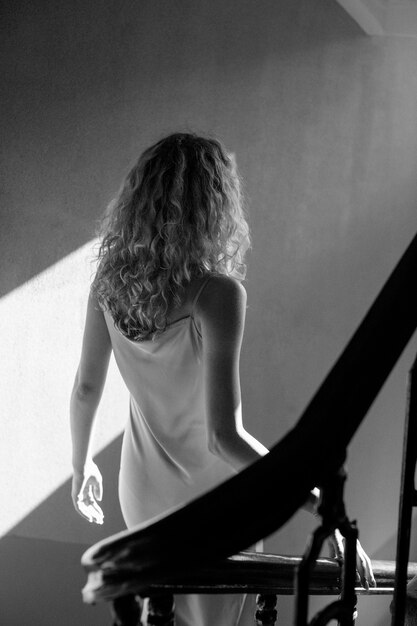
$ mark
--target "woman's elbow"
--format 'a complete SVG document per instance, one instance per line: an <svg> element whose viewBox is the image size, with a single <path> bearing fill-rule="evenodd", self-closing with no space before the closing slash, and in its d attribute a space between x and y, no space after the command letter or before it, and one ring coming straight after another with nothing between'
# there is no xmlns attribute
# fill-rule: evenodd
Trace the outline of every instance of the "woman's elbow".
<svg viewBox="0 0 417 626"><path fill-rule="evenodd" d="M95 385L85 381L76 380L73 387L72 394L72 398L81 401L87 401L96 396L100 394L99 388Z"/></svg>

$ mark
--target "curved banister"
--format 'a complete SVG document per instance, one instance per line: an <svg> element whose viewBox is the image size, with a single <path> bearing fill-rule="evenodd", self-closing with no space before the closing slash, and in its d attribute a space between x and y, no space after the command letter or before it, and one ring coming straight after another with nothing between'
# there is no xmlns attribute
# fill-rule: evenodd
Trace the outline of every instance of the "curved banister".
<svg viewBox="0 0 417 626"><path fill-rule="evenodd" d="M99 570L107 560L122 567L126 557L135 562L135 571L144 586L182 578L185 574L198 571L202 566L236 553L283 526L306 500L310 489L338 470L345 458L346 448L384 382L417 326L417 299L414 294L417 274L417 237L415 237L381 291L365 318L294 428L274 446L269 454L215 489L159 520L113 536L96 544L83 555L82 562L87 571ZM337 432L333 427L337 416Z"/></svg>
<svg viewBox="0 0 417 626"><path fill-rule="evenodd" d="M184 575L180 582L167 581L163 583L145 586L141 578L137 562L125 563L123 567L114 567L110 561L101 570L99 575L92 573L83 592L84 601L88 603L99 601L107 601L130 594L146 597L162 594L197 593L244 593L292 595L295 589L295 574L301 561L301 557L243 552L219 562L203 566L191 575ZM322 558L317 561L311 578L309 591L310 595L339 595L341 590L340 564L334 559ZM395 574L395 561L372 560L372 564L377 587L367 590L359 586L355 592L362 595L389 595L393 593ZM407 576L409 580L417 574L417 563L409 563Z"/></svg>

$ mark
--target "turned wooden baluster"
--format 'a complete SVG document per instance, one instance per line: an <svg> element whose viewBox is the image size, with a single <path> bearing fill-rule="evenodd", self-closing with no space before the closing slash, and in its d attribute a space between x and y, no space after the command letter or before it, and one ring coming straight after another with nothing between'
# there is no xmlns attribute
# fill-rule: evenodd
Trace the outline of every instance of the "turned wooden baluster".
<svg viewBox="0 0 417 626"><path fill-rule="evenodd" d="M113 600L112 605L112 610L113 626L140 626L140 619L142 608L140 601L135 595L130 594L125 596L119 597Z"/></svg>
<svg viewBox="0 0 417 626"><path fill-rule="evenodd" d="M140 626L140 619L142 611L142 604L139 598L133 595L127 595L114 599L112 607L113 626ZM149 598L147 616L147 626L175 626L174 607L174 600L173 595L164 594L155 596Z"/></svg>
<svg viewBox="0 0 417 626"><path fill-rule="evenodd" d="M149 598L147 621L147 626L175 626L175 620L174 611L175 607L173 595L160 595Z"/></svg>
<svg viewBox="0 0 417 626"><path fill-rule="evenodd" d="M255 622L256 626L275 626L277 622L277 612L276 608L277 600L277 596L274 594L259 594L256 599L257 609L255 613Z"/></svg>

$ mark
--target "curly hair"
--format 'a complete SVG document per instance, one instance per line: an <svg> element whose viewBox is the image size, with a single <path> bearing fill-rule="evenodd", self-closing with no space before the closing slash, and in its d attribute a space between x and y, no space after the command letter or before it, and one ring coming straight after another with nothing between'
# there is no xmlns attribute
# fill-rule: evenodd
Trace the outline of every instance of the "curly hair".
<svg viewBox="0 0 417 626"><path fill-rule="evenodd" d="M123 335L136 342L159 335L166 329L168 307L180 304L182 291L192 278L212 273L232 275L241 281L245 276L244 256L250 245L249 230L244 211L240 178L233 155L228 154L219 140L198 136L193 133L176 133L166 137L144 151L125 179L119 192L110 204L101 222L99 234L102 240L97 255L98 267L92 286L92 291L101 307L111 313L115 325Z"/></svg>

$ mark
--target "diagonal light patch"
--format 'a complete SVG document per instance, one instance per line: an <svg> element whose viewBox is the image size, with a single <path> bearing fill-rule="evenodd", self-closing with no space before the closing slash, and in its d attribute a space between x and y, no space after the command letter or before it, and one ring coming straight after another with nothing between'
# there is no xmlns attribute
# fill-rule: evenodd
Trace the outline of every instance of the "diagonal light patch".
<svg viewBox="0 0 417 626"><path fill-rule="evenodd" d="M0 537L14 526L71 476L71 455L69 421L69 399L80 354L88 293L93 271L93 245L97 242L91 241L21 286L0 299L0 338L1 342L0 371L0 409L1 415L0 466L1 486ZM128 411L128 393L112 359L105 389L97 417L94 451L102 450L122 431Z"/></svg>

